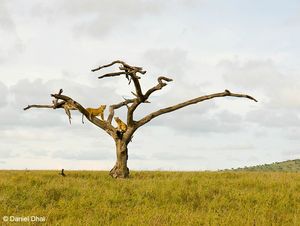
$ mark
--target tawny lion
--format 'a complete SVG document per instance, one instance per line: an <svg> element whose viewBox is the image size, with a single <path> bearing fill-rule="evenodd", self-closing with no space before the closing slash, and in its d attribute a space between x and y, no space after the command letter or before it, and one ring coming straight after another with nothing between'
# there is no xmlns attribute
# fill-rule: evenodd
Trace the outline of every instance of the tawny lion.
<svg viewBox="0 0 300 226"><path fill-rule="evenodd" d="M114 119L116 122L118 126L117 127L117 135L121 140L123 136L123 135L126 131L127 129L127 125L118 117L114 117Z"/></svg>
<svg viewBox="0 0 300 226"><path fill-rule="evenodd" d="M100 105L100 107L95 109L93 108L86 108L86 109L89 113L89 119L91 119L93 117L100 116L102 121L103 119L104 121L104 112L106 108L106 105ZM82 123L84 123L83 119L84 117L83 113L82 115Z"/></svg>

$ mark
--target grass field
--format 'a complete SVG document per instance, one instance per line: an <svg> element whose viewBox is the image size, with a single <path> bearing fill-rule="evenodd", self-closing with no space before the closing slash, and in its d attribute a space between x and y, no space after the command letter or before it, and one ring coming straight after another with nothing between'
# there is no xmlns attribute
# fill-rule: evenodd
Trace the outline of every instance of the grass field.
<svg viewBox="0 0 300 226"><path fill-rule="evenodd" d="M45 225L165 225L300 225L300 173L261 172L131 172L131 178L127 180L116 180L109 177L108 172L86 171L66 171L67 177L60 177L57 171L0 171L0 217L11 216L21 217L32 216L45 217ZM1 219L3 225L10 225ZM15 225L24 225L23 222Z"/></svg>

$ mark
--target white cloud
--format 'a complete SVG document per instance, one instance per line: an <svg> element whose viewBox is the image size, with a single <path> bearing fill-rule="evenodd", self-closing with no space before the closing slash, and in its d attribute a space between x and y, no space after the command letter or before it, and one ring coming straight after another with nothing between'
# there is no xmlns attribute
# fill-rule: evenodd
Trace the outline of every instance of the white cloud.
<svg viewBox="0 0 300 226"><path fill-rule="evenodd" d="M110 160L114 160L115 156L113 150L108 149L104 150L100 148L87 150L86 151L86 147L85 150L75 151L74 150L70 151L58 150L51 154L51 157L55 158L79 160L105 160L109 159Z"/></svg>
<svg viewBox="0 0 300 226"><path fill-rule="evenodd" d="M7 101L8 97L8 89L0 80L0 109L6 105L8 100Z"/></svg>
<svg viewBox="0 0 300 226"><path fill-rule="evenodd" d="M71 1L67 0L62 1L56 1L49 3L46 2L35 4L30 11L37 17L47 18L46 20L56 23L65 23L67 20L69 25L71 25L75 36L91 36L97 38L101 38L109 35L111 31L124 32L130 32L135 30L135 24L139 22L145 15L150 15L160 13L165 4L154 1L145 1L133 0L125 1L119 0L115 1L103 0L105 1L90 0L86 1L74 0Z"/></svg>
<svg viewBox="0 0 300 226"><path fill-rule="evenodd" d="M274 64L271 60L266 60L262 61L256 60L250 60L243 63L238 61L229 61L227 60L220 63L220 66L223 66L227 69L223 76L226 81L234 83L234 84L248 88L257 89L261 89L266 90L270 88L269 84L272 86L280 84L280 80L284 76L276 70L276 66Z"/></svg>
<svg viewBox="0 0 300 226"><path fill-rule="evenodd" d="M97 106L101 104L108 103L113 101L122 100L119 96L115 94L115 89L108 87L100 87L96 84L92 86L79 83L73 80L61 79L44 80L40 79L29 81L28 79L24 79L19 81L18 83L10 87L11 94L14 98L14 104L20 106L26 106L29 104L51 104L53 99L49 94L57 93L61 87L64 91L63 94L67 95L79 102L84 106Z"/></svg>
<svg viewBox="0 0 300 226"><path fill-rule="evenodd" d="M0 3L0 29L2 29L6 31L15 31L15 23L14 23L12 18L7 8L6 3L7 2L6 0L2 0Z"/></svg>
<svg viewBox="0 0 300 226"><path fill-rule="evenodd" d="M247 119L252 122L257 123L258 123L263 126L268 127L282 128L291 127L300 127L300 118L297 113L296 113L292 111L288 111L269 109L264 108L259 110L249 112L247 115Z"/></svg>
<svg viewBox="0 0 300 226"><path fill-rule="evenodd" d="M1 144L0 149L0 158L9 158L16 157L16 156L11 150L3 148Z"/></svg>
<svg viewBox="0 0 300 226"><path fill-rule="evenodd" d="M1 1L0 2L0 35L1 39L0 52L0 64L2 64L9 59L12 60L11 58L15 58L24 50L24 46L17 32L16 27L13 16L8 6L9 5L9 1L3 0Z"/></svg>
<svg viewBox="0 0 300 226"><path fill-rule="evenodd" d="M158 69L159 69L160 73L174 75L178 77L178 78L182 78L184 75L187 68L191 66L189 61L188 58L188 52L182 49L177 48L173 49L166 48L162 49L151 49L147 50L144 54L144 58L146 62L157 68L151 68L151 70Z"/></svg>
<svg viewBox="0 0 300 226"><path fill-rule="evenodd" d="M210 110L213 108L206 105L202 106L202 110L196 111L200 108L202 103L199 104L199 106L191 106L186 108L195 108L190 110L188 109L179 110L168 115L164 115L154 121L150 123L153 125L165 126L166 127L171 128L178 133L182 134L215 133L234 133L239 131L242 127L243 122L241 116L227 111L218 112Z"/></svg>
<svg viewBox="0 0 300 226"><path fill-rule="evenodd" d="M204 156L200 155L193 155L185 153L183 155L183 153L181 154L169 152L161 152L159 153L155 153L151 155L151 159L158 160L171 160L176 161L180 160L183 161L188 160L192 160L199 159L197 160L206 159Z"/></svg>
<svg viewBox="0 0 300 226"><path fill-rule="evenodd" d="M47 81L40 79L31 81L27 79L23 79L8 88L2 83L0 83L0 94L2 97L0 100L0 130L8 130L6 129L33 127L40 128L59 127L68 122L67 117L62 109L38 109L34 108L24 111L23 108L29 105L34 104L51 105L53 99L49 94L57 93L60 88L64 88L64 94L69 96L86 107L97 107L101 104L109 104L122 101L124 100L116 94L114 88L83 85L76 82L64 79L51 80ZM80 115L77 111L72 113L73 118L79 122L81 122Z"/></svg>
<svg viewBox="0 0 300 226"><path fill-rule="evenodd" d="M288 108L293 109L300 109L300 98L297 97L300 95L300 77L293 74L289 75L288 72L282 72L278 69L273 61L269 60L250 60L243 63L236 61L224 61L220 64L226 68L223 76L226 82L245 87L249 90L255 91L259 91L265 94L268 100L263 102L267 103L267 107L270 107L278 109Z"/></svg>
<svg viewBox="0 0 300 226"><path fill-rule="evenodd" d="M293 127L295 126L288 128L287 128L283 131L285 131L285 137L288 138L288 139L296 142L300 140L300 129L299 125L298 127Z"/></svg>

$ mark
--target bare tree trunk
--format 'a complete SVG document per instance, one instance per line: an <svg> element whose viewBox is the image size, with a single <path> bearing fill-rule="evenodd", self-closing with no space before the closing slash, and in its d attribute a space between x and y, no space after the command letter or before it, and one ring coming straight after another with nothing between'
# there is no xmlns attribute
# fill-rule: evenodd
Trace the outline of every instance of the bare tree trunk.
<svg viewBox="0 0 300 226"><path fill-rule="evenodd" d="M128 178L129 176L129 169L127 166L128 155L127 142L124 141L120 139L116 139L116 148L117 160L115 165L110 171L110 175L114 178Z"/></svg>

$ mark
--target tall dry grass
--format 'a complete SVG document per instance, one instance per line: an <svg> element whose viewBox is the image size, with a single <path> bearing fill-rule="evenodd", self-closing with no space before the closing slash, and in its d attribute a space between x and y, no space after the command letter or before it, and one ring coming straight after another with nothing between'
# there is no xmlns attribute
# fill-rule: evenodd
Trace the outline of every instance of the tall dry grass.
<svg viewBox="0 0 300 226"><path fill-rule="evenodd" d="M132 172L129 180L116 180L109 177L107 172L75 171L66 171L67 177L60 177L56 171L0 171L0 217L7 216L46 216L46 225L195 225L300 225L300 173L256 172Z"/></svg>

